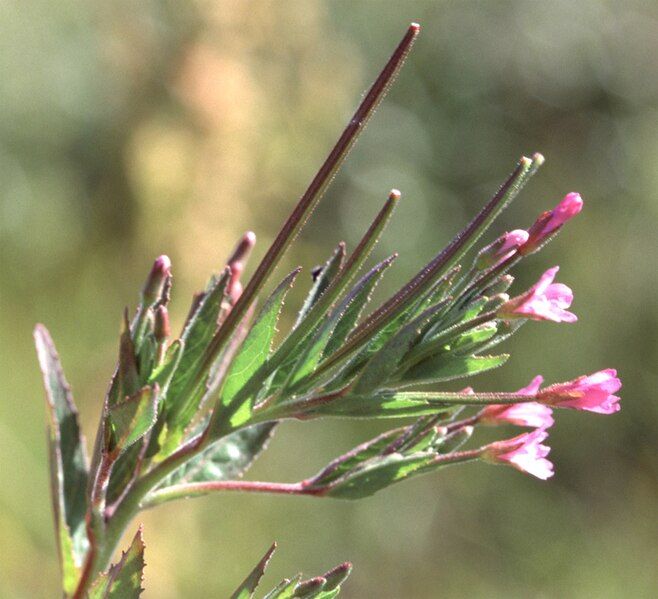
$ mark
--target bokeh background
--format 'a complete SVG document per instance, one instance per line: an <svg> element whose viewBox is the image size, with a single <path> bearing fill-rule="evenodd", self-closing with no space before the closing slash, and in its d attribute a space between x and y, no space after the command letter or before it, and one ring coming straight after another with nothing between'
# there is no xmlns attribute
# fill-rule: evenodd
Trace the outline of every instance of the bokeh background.
<svg viewBox="0 0 658 599"><path fill-rule="evenodd" d="M496 188L522 153L543 151L548 162L498 224L498 231L525 226L569 191L581 191L587 208L541 255L532 256L518 273L517 290L531 284L546 267L561 264L560 279L575 288L576 325L538 324L526 327L507 345L513 356L505 368L482 377L476 388L517 389L539 372L552 382L615 366L623 378L623 410L612 418L563 412L551 437L557 475L547 484L503 468L475 464L414 480L357 503L279 497L222 495L164 506L144 515L147 549L146 598L226 597L275 538L281 547L263 584L269 586L301 569L311 576L349 558L356 566L345 593L346 598L523 597L655 597L658 590L656 441L658 370L658 233L658 5L653 1L452 2L128 0L114 2L26 0L0 3L0 267L0 597L57 597L58 574L47 485L43 396L30 334L35 321L47 323L56 341L88 432L92 432L115 357L119 317L124 304L132 305L153 257L166 251L174 262L173 316L180 325L192 294L221 263L242 231L253 228L259 236L257 259L325 156L360 97L412 19L424 27L407 66L284 265L313 267L342 239L353 245L392 186L405 195L376 257L398 250L402 254L383 291L392 291L438 250ZM315 472L326 460L382 429L365 423L323 422L284 425L250 477L290 481ZM290 301L289 324L302 290Z"/></svg>

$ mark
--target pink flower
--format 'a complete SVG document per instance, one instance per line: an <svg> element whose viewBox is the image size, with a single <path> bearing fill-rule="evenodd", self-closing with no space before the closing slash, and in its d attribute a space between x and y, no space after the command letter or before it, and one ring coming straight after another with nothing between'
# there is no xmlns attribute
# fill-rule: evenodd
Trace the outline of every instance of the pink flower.
<svg viewBox="0 0 658 599"><path fill-rule="evenodd" d="M505 319L518 318L528 318L534 320L547 320L557 322L574 322L578 319L576 315L566 310L571 304L573 300L573 294L570 288L564 284L552 283L560 267L555 266L544 273L536 284L523 294L509 300L498 309L498 316Z"/></svg>
<svg viewBox="0 0 658 599"><path fill-rule="evenodd" d="M554 474L553 465L546 457L550 451L550 447L540 444L549 436L542 428L531 432L522 434L511 439L495 442L484 447L481 456L484 460L495 463L509 464L521 472L525 472L543 480L550 478Z"/></svg>
<svg viewBox="0 0 658 599"><path fill-rule="evenodd" d="M527 231L519 229L504 234L480 251L475 260L475 264L476 268L483 270L498 264L513 255L528 239L529 235Z"/></svg>
<svg viewBox="0 0 658 599"><path fill-rule="evenodd" d="M553 210L542 213L536 221L528 231L529 235L528 239L519 250L519 254L526 255L535 251L544 243L549 236L555 232L566 222L582 211L583 201L580 195L574 191L566 195L563 199Z"/></svg>
<svg viewBox="0 0 658 599"><path fill-rule="evenodd" d="M483 424L495 426L504 423L510 423L519 426L526 426L537 428L546 429L553 425L552 408L537 402L523 402L516 404L493 404L488 406L481 411L477 421ZM520 395L535 396L543 380L543 376L536 376L530 384L516 392Z"/></svg>
<svg viewBox="0 0 658 599"><path fill-rule="evenodd" d="M614 395L622 386L615 369L607 369L588 375L579 377L571 381L552 385L544 389L537 394L537 399L542 402L553 406L585 410L603 414L611 414L620 410L619 397Z"/></svg>

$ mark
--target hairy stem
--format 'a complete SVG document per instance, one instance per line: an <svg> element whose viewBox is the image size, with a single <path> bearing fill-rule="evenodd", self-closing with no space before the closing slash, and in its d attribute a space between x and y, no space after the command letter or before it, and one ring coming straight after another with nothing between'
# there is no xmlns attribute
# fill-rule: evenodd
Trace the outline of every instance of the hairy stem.
<svg viewBox="0 0 658 599"><path fill-rule="evenodd" d="M149 494L140 504L140 509L147 509L175 499L198 497L212 492L223 491L236 491L258 493L293 495L322 495L317 489L308 489L303 482L291 483L283 483L236 480L225 480L175 485Z"/></svg>

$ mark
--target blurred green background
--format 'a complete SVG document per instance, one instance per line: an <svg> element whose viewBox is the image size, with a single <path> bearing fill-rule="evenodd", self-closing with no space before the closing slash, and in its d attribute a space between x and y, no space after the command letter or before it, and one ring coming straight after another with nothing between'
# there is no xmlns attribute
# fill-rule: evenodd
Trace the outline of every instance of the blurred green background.
<svg viewBox="0 0 658 599"><path fill-rule="evenodd" d="M546 484L507 469L476 464L411 481L357 503L279 497L223 495L165 506L145 514L147 598L226 597L275 538L281 547L265 580L265 587L301 569L312 576L347 558L356 563L345 597L655 597L658 590L657 466L656 453L658 195L658 4L652 1L456 2L428 1L121 1L29 0L0 3L0 212L0 532L0 597L57 597L58 576L47 483L43 395L31 339L34 322L45 322L57 344L87 431L91 435L114 362L120 310L133 305L153 257L166 251L174 262L173 312L180 325L192 295L218 267L241 232L252 228L259 236L257 259L334 142L361 95L412 19L424 26L409 62L284 266L319 264L340 238L353 246L392 186L405 194L376 257L398 250L402 254L383 291L393 291L448 240L496 188L522 153L542 151L547 163L497 226L497 232L526 226L569 191L580 191L586 209L542 254L531 257L517 273L517 290L529 285L549 266L561 264L560 280L574 287L577 325L528 325L507 345L513 356L506 367L475 382L476 389L517 389L539 372L552 382L616 366L623 380L623 411L612 417L561 412L551 438L557 475ZM323 421L282 426L267 453L248 476L289 481L314 473L328 459L382 429L365 423ZM289 324L302 292L298 290L282 328Z"/></svg>

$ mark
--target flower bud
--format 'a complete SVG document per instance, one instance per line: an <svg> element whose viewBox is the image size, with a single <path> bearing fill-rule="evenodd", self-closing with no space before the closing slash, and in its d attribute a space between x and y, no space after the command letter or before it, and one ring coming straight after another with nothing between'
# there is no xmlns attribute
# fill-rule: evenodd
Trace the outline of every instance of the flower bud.
<svg viewBox="0 0 658 599"><path fill-rule="evenodd" d="M507 291L514 281L514 277L509 274L505 274L489 286L482 291L482 295L490 297L496 295L503 293Z"/></svg>
<svg viewBox="0 0 658 599"><path fill-rule="evenodd" d="M575 216L582 210L583 201L579 193L571 192L564 197L563 199L553 210L542 213L537 220L528 231L529 235L528 239L519 250L520 255L528 255L538 250L548 239L551 235L561 228L563 224Z"/></svg>
<svg viewBox="0 0 658 599"><path fill-rule="evenodd" d="M479 270L484 270L494 266L513 255L517 250L521 246L528 240L528 232L524 230L518 229L504 234L480 251L477 255L475 261L475 267Z"/></svg>
<svg viewBox="0 0 658 599"><path fill-rule="evenodd" d="M143 303L147 305L151 305L159 299L164 289L166 281L171 274L171 262L167 255L160 255L155 261L142 291L142 295Z"/></svg>
<svg viewBox="0 0 658 599"><path fill-rule="evenodd" d="M154 336L157 342L161 343L167 340L171 333L168 311L165 306L159 306L155 312L154 329Z"/></svg>

